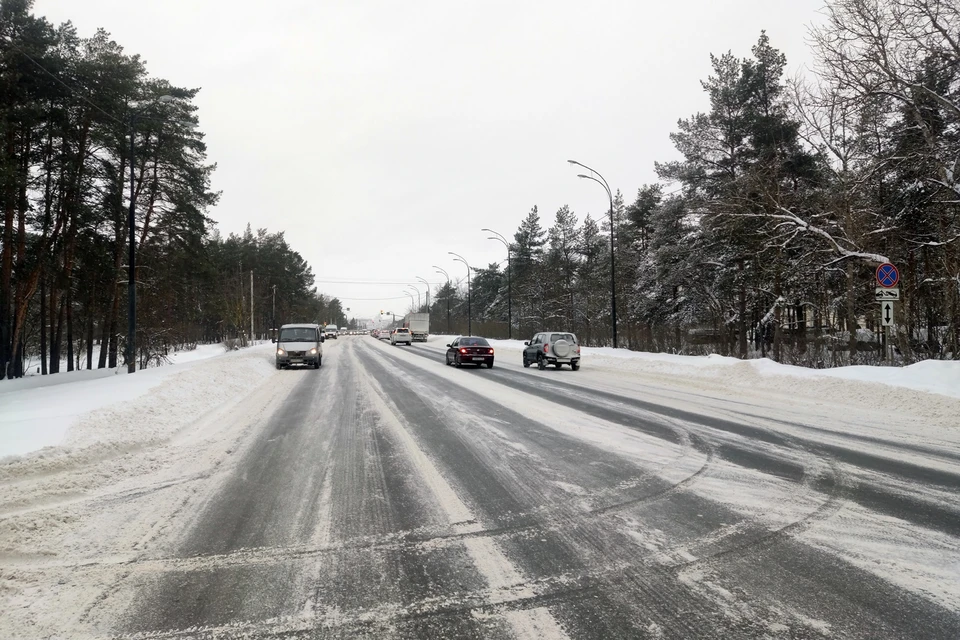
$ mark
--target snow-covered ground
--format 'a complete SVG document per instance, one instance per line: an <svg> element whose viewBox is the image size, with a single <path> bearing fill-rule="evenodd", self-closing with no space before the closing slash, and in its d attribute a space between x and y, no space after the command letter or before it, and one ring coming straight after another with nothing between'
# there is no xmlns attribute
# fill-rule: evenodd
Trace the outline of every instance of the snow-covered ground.
<svg viewBox="0 0 960 640"><path fill-rule="evenodd" d="M172 354L173 364L128 375L124 369L83 370L0 382L0 460L45 448L160 437L176 429L192 412L178 400L164 405L165 426L135 431L114 428L115 419L103 420L105 411L135 404L150 404L149 397L176 398L181 387L188 387L213 402L226 399L224 390L258 382L257 377L237 379L237 369L217 363L196 374L189 373L200 363L211 358L234 358L220 345L202 345L193 350ZM780 364L767 359L745 361L716 355L702 357L636 352L622 349L583 347L583 371L615 373L620 380L608 382L617 385L630 373L635 378L718 385L735 393L739 388L791 394L806 393L825 400L854 400L888 409L909 409L919 396L906 390L931 393L918 409L924 414L947 418L960 428L956 403L946 399L960 399L960 361L925 361L906 367L853 366L819 370ZM519 340L492 340L500 364L519 362L524 343ZM427 347L441 349L453 336L432 335ZM265 357L272 349L267 345L258 345L252 351ZM208 374L213 371L224 372L217 376ZM178 380L163 387L172 377ZM222 381L233 383L224 387Z"/></svg>
<svg viewBox="0 0 960 640"><path fill-rule="evenodd" d="M79 433L71 434L75 441L80 435L81 417L97 410L137 403L169 379L183 374L201 361L227 355L224 347L219 344L197 346L194 350L178 352L171 355L172 365L139 371L130 376L124 367L63 372L45 376L32 376L0 382L0 459L63 444L71 428L77 427ZM103 429L109 432L107 440L117 435L110 424L102 424Z"/></svg>
<svg viewBox="0 0 960 640"><path fill-rule="evenodd" d="M631 351L623 349L583 347L582 352L584 366L590 366L640 372L649 371L673 372L680 375L723 376L733 385L747 377L764 376L787 376L811 379L830 378L876 383L934 393L960 398L960 361L928 360L904 367L850 366L825 369L817 369L781 364L767 358L747 360L713 354L708 356L689 356ZM519 340L490 340L496 349L520 354L525 344ZM447 343L452 336L433 336L432 341ZM796 384L790 380L786 384Z"/></svg>
<svg viewBox="0 0 960 640"><path fill-rule="evenodd" d="M402 414L376 374L378 360L389 384L413 390L449 428L469 436L500 472L512 460L518 471L551 468L550 453L524 434L529 427L542 424L572 442L606 451L610 459L625 459L693 496L721 505L745 519L690 542L619 512L606 525L623 528L661 564L675 568L700 559L679 577L712 598L709 558L714 546L759 531L783 532L953 610L960 610L955 575L960 556L954 537L917 522L877 512L842 496L862 483L920 503L955 509L956 499L935 486L908 482L850 461L833 461L825 447L858 447L855 453L938 472L954 473L960 454L960 397L957 393L957 363L927 363L903 369L854 368L817 373L771 363L586 349L581 371L527 370L521 367L522 341L494 341L498 360L494 370L466 372L442 364L447 336L432 336L427 344L396 348L365 336L327 343L320 371L276 371L270 343L129 375L110 372L75 372L0 388L0 438L12 448L0 465L0 601L14 621L39 625L16 637L51 637L98 606L97 593L112 601L102 611L104 621L130 605L133 589L121 584L127 573L150 575L152 561L174 569L225 558L172 558L167 555L232 476L246 477L247 454L279 407L303 406L301 432L311 442L333 428L345 429L347 447L362 430L348 429L358 415L375 414L405 448L399 453L431 482L417 482L449 507L449 520L477 524L431 458L392 421ZM576 501L597 490L615 495L625 487L594 485L590 467L555 478L554 485ZM803 471L799 482L725 459L723 450L744 450ZM582 394L591 401L580 408L533 398L554 381L617 395ZM662 425L683 434L678 443L627 428L610 413ZM463 413L448 385L437 384L437 376L496 408ZM769 433L767 440L703 425L692 413ZM487 548L474 563L495 568L511 564ZM329 508L330 495L321 493L317 509ZM626 404L633 400L650 402L657 410ZM527 422L504 422L501 410ZM319 420L313 410L339 410ZM260 443L265 451L277 445L270 439ZM709 452L691 445L710 441ZM542 489L547 509L551 489Z"/></svg>

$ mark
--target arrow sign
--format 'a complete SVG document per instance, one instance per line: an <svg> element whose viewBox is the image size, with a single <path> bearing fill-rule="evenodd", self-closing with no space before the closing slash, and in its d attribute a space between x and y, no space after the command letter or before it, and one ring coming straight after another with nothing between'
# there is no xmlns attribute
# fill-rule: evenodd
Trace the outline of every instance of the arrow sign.
<svg viewBox="0 0 960 640"><path fill-rule="evenodd" d="M888 288L895 287L899 281L899 273L897 268L891 263L883 263L877 267L876 274L876 280L881 287Z"/></svg>
<svg viewBox="0 0 960 640"><path fill-rule="evenodd" d="M881 309L881 326L893 326L894 308L894 301L884 301L880 303Z"/></svg>

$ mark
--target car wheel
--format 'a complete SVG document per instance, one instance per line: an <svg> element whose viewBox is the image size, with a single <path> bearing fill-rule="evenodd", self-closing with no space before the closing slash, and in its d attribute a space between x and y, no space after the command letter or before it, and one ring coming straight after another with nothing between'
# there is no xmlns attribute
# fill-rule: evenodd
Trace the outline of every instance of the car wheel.
<svg viewBox="0 0 960 640"><path fill-rule="evenodd" d="M459 369L462 365L459 355L455 355L454 358L454 365Z"/></svg>
<svg viewBox="0 0 960 640"><path fill-rule="evenodd" d="M538 356L537 361L537 365L539 370L545 370L546 367L546 363L542 356Z"/></svg>
<svg viewBox="0 0 960 640"><path fill-rule="evenodd" d="M530 364L531 364L527 357L525 353L523 355L523 364L524 368L529 368Z"/></svg>
<svg viewBox="0 0 960 640"><path fill-rule="evenodd" d="M492 369L493 367L494 362L493 359L490 359L486 364L489 369Z"/></svg>
<svg viewBox="0 0 960 640"><path fill-rule="evenodd" d="M278 370L282 370L282 366L278 361L276 364L276 369Z"/></svg>
<svg viewBox="0 0 960 640"><path fill-rule="evenodd" d="M573 363L571 364L571 368L573 371L577 371L579 368L579 363L577 362L578 363Z"/></svg>
<svg viewBox="0 0 960 640"><path fill-rule="evenodd" d="M318 358L315 365L315 369L319 369L322 365L322 357L318 357Z"/></svg>

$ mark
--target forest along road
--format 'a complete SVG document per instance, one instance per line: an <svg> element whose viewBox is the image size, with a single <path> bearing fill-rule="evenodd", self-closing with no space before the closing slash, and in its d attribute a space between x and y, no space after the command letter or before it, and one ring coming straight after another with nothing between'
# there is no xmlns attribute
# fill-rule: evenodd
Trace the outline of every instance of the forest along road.
<svg viewBox="0 0 960 640"><path fill-rule="evenodd" d="M164 528L133 556L103 557L64 568L64 589L85 592L68 635L134 638L373 638L960 638L960 449L930 436L904 440L869 431L870 415L834 415L842 406L808 411L781 398L764 403L760 393L725 398L717 389L674 388L654 381L616 382L598 373L526 369L504 358L492 370L446 367L439 343L400 348L359 336L328 344L320 371L277 371L286 394L252 420L229 467L195 482L190 497L163 516ZM125 500L139 510L166 508L146 491Z"/></svg>

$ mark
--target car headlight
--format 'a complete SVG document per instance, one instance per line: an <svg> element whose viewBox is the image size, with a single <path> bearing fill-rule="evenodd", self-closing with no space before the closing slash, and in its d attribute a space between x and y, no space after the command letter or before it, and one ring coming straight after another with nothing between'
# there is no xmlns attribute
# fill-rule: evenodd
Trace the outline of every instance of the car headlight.
<svg viewBox="0 0 960 640"><path fill-rule="evenodd" d="M277 355L281 355L279 356L285 355L285 351L282 349L278 348L277 351Z"/></svg>
<svg viewBox="0 0 960 640"><path fill-rule="evenodd" d="M315 355L317 352L317 348L312 348L309 353L312 355Z"/></svg>

